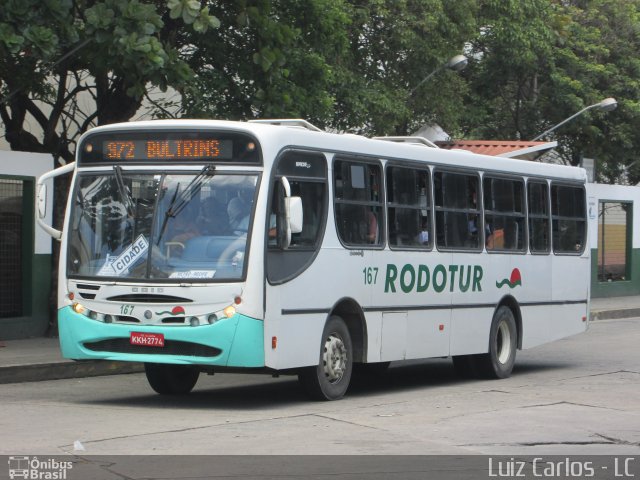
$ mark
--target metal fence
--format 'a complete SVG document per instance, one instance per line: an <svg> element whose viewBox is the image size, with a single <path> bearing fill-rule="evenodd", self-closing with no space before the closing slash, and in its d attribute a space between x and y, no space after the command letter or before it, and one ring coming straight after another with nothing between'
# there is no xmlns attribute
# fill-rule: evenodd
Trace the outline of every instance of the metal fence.
<svg viewBox="0 0 640 480"><path fill-rule="evenodd" d="M24 219L23 200L24 182L20 180L0 179L0 318L21 316L23 308L23 270L22 266L23 258L23 223Z"/></svg>

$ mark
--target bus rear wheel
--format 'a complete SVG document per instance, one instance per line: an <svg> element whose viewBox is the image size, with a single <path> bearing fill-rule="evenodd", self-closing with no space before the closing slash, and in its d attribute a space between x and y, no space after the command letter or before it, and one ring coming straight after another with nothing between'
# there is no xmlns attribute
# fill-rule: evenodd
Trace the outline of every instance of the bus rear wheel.
<svg viewBox="0 0 640 480"><path fill-rule="evenodd" d="M194 388L199 376L199 370L191 366L185 365L160 364L152 363L145 363L145 371L148 382L154 391L160 394L176 395L189 393Z"/></svg>
<svg viewBox="0 0 640 480"><path fill-rule="evenodd" d="M517 331L515 319L512 310L508 307L503 305L497 309L494 315L491 326L489 344L489 352L485 354L481 354L476 356L477 361L476 366L481 377L488 378L506 378L510 376L514 367L517 348Z"/></svg>
<svg viewBox="0 0 640 480"><path fill-rule="evenodd" d="M310 397L317 400L337 400L344 396L349 386L353 368L353 355L351 338L345 322L339 316L331 316L327 322L324 329L320 349L319 362L317 366L304 368L299 374L299 380Z"/></svg>

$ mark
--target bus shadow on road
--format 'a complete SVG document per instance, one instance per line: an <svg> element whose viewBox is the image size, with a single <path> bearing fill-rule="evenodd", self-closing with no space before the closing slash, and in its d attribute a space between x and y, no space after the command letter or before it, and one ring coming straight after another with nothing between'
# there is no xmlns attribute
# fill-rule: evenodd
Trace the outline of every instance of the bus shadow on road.
<svg viewBox="0 0 640 480"><path fill-rule="evenodd" d="M295 376L284 376L274 379L266 375L233 375L233 385L216 383L229 374L220 374L212 377L202 376L194 391L187 395L158 395L149 390L148 394L131 395L89 400L82 403L139 408L221 409L234 410L262 410L272 408L284 408L309 401ZM395 362L388 369L375 372L362 371L358 368L354 372L346 398L360 398L373 395L396 394L409 391L477 384L480 389L483 384L497 385L491 380L462 378L457 375L450 359L431 359L414 361ZM539 374L549 371L560 371L573 368L573 364L560 361L526 361L515 365L512 379L524 376Z"/></svg>
<svg viewBox="0 0 640 480"><path fill-rule="evenodd" d="M451 359L429 359L394 363L389 369L380 373L373 374L365 372L354 375L348 396L362 396L423 389L460 386L472 384L480 386L490 384L495 387L495 380L478 378L463 378L455 371ZM562 370L573 366L560 362L524 362L514 367L513 377L516 381L520 376L541 373L552 370Z"/></svg>

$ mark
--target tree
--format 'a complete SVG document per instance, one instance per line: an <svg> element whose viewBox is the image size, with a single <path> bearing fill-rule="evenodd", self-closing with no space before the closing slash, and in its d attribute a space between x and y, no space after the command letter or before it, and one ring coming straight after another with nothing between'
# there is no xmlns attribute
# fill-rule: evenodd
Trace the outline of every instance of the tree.
<svg viewBox="0 0 640 480"><path fill-rule="evenodd" d="M188 116L233 119L303 117L323 127L331 123L336 70L341 68L335 60L346 47L345 26L349 21L345 6L341 1L325 0L311 0L303 2L278 2L266 0L218 2L211 10L221 21L223 27L207 35L190 34L193 50L189 52L187 62L196 74L196 85L185 93L185 111Z"/></svg>
<svg viewBox="0 0 640 480"><path fill-rule="evenodd" d="M189 67L180 57L180 31L190 29L201 32L219 25L217 19L209 14L207 7L202 8L197 0L173 0L148 4L132 0L6 0L0 10L0 115L4 128L4 135L13 150L50 153L62 163L73 162L76 140L91 126L129 120L140 107L150 88L155 87L166 90L169 85L179 90L185 88L193 76ZM54 195L54 225L62 224L69 181L57 178ZM54 264L52 280L51 332L55 333L56 250L54 246Z"/></svg>
<svg viewBox="0 0 640 480"><path fill-rule="evenodd" d="M469 113L462 127L463 136L496 139L527 139L535 136L539 115L541 98L545 94L546 73L549 69L549 60L552 56L554 34L558 33L552 7L548 0L487 0L482 2L478 17L479 28L475 38L469 44L469 56L472 60L467 72L471 87L469 96L465 100Z"/></svg>
<svg viewBox="0 0 640 480"><path fill-rule="evenodd" d="M557 140L561 160L566 164L579 165L583 156L596 158L601 181L616 181L632 162L631 177L640 179L640 165L634 163L635 152L632 146L640 142L640 132L633 126L639 123L640 72L639 49L640 0L585 0L565 1L543 0L510 1L488 0L482 3L479 20L482 26L479 35L472 43L471 57L475 60L468 70L471 83L471 93L466 101L470 113L462 131L463 136L499 139L512 138L528 140L584 108L608 97L616 97L619 105L617 110L606 114L591 110L553 132L549 139Z"/></svg>
<svg viewBox="0 0 640 480"><path fill-rule="evenodd" d="M465 83L456 75L445 70L416 89L423 78L441 66L453 56L462 52L465 42L475 29L475 2L466 0L454 2L439 0L378 0L369 2L349 1L350 21L348 33L348 50L338 59L342 68L336 70L336 95L334 124L337 128L375 135L406 135L416 130L426 123L438 122L446 128L455 129L464 110L460 93L465 90Z"/></svg>
<svg viewBox="0 0 640 480"><path fill-rule="evenodd" d="M4 126L6 139L13 150L20 150L51 153L66 162L72 161L76 138L91 126L129 120L140 107L149 88L156 87L165 90L169 85L179 90L185 87L193 76L189 67L180 57L179 32L184 28L202 32L218 26L218 20L195 0L172 0L150 4L135 0L48 0L7 0L0 11L0 115ZM33 120L42 133L29 130Z"/></svg>
<svg viewBox="0 0 640 480"><path fill-rule="evenodd" d="M598 102L607 97L615 97L619 107L613 112L599 113L595 110L571 123L557 133L557 138L567 163L578 164L582 156L595 158L600 181L625 181L627 166L634 164L628 179L635 183L640 180L640 171L635 163L638 157L634 147L640 144L640 132L637 127L640 123L640 30L640 0L588 0L570 2L564 8L572 20L568 27L569 34L563 48L558 50L554 80L557 94L550 98L550 102L559 101L562 94L575 101L570 114L584 107ZM568 110L560 113L549 108L549 120L554 121Z"/></svg>
<svg viewBox="0 0 640 480"><path fill-rule="evenodd" d="M463 110L460 96L455 93L464 89L464 82L445 72L411 96L410 91L430 72L461 51L465 40L475 28L473 1L450 2L441 0L361 1L310 0L305 2L279 2L264 0L238 0L218 4L213 11L224 26L211 35L192 37L193 50L187 62L196 73L198 85L186 95L187 115L235 119L293 117L305 118L323 127L374 134L406 133L437 117L446 125L456 125Z"/></svg>

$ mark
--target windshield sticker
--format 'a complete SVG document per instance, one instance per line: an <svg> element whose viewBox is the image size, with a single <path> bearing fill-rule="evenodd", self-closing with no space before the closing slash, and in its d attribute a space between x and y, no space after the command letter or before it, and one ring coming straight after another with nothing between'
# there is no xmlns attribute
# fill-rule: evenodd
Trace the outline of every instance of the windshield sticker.
<svg viewBox="0 0 640 480"><path fill-rule="evenodd" d="M144 257L149 248L149 244L144 235L140 235L133 244L128 247L121 253L117 256L113 257L107 256L105 263L101 268L97 275L102 276L121 276L128 273L130 267L134 265L139 259Z"/></svg>
<svg viewBox="0 0 640 480"><path fill-rule="evenodd" d="M176 279L211 279L215 276L216 270L189 270L191 271L174 272L170 274L169 278Z"/></svg>

